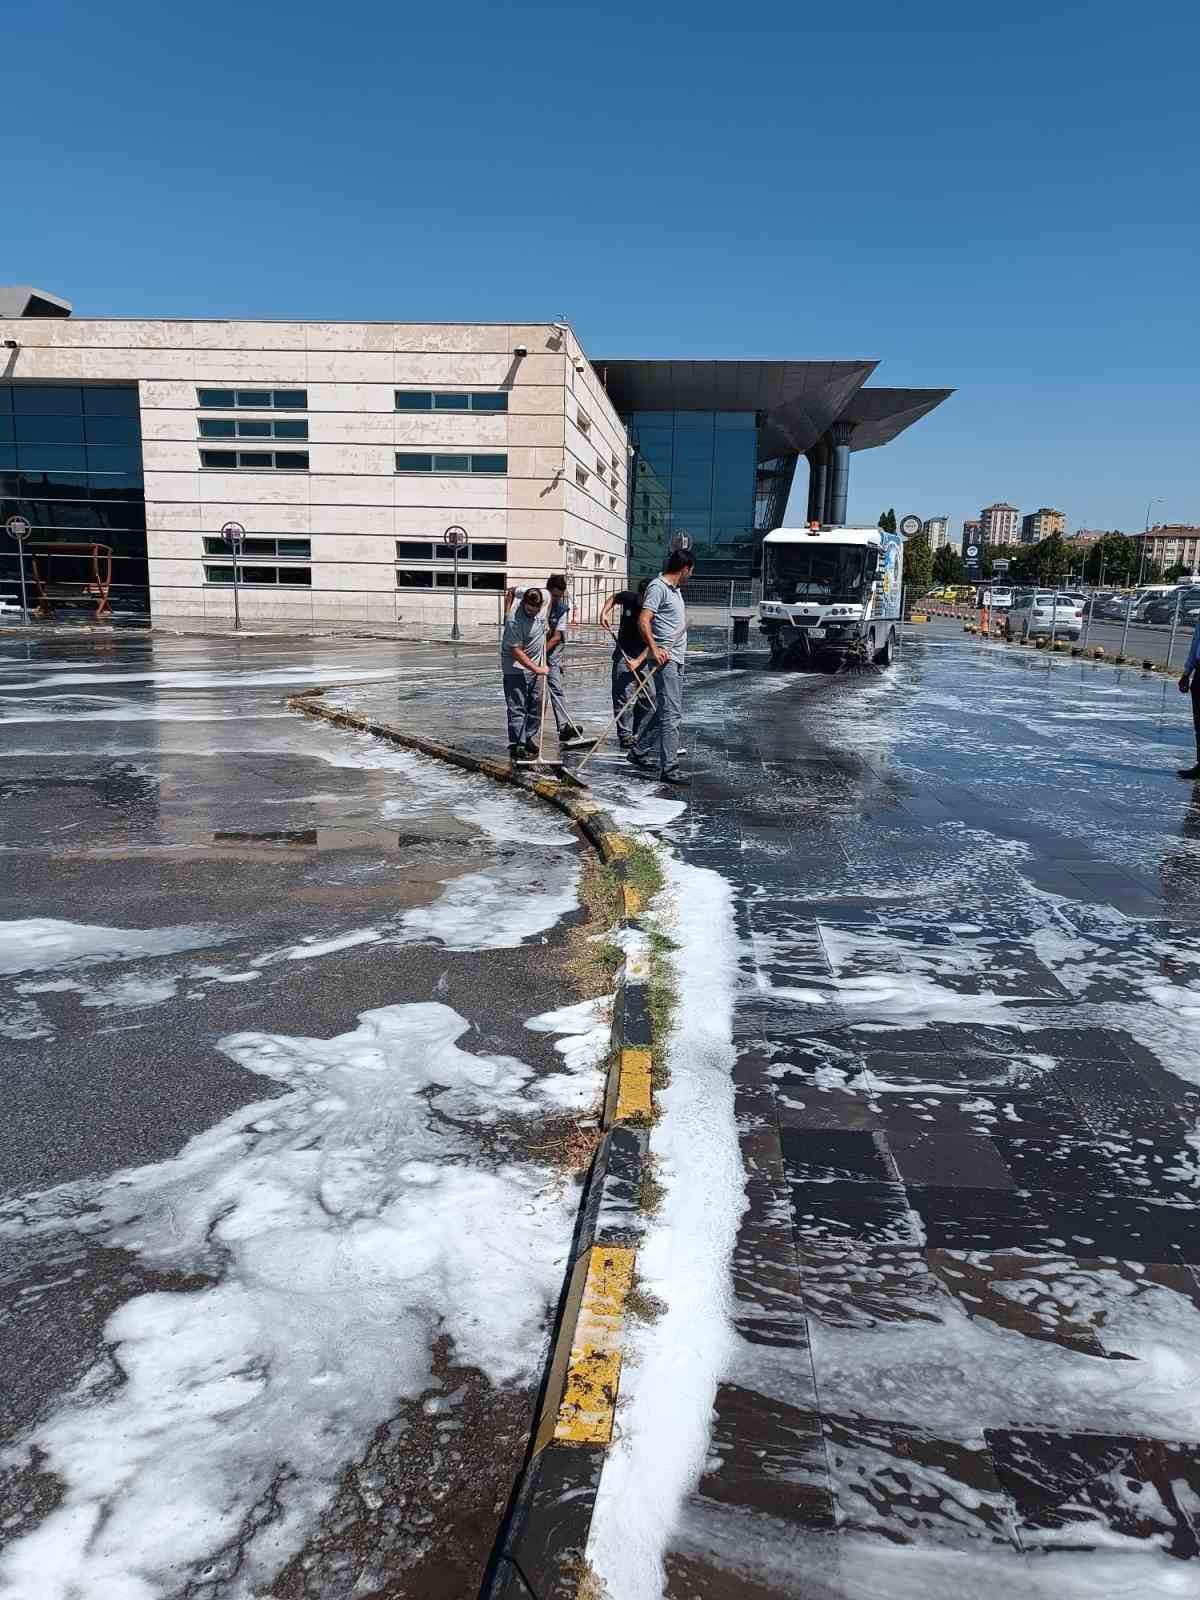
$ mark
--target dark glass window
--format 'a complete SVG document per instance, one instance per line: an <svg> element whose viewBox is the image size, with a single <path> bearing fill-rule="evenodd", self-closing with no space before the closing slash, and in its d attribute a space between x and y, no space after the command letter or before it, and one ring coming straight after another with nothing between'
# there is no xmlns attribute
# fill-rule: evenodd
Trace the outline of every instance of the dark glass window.
<svg viewBox="0 0 1200 1600"><path fill-rule="evenodd" d="M234 575L232 565L220 566L206 564L204 568L205 582L212 584L232 584Z"/></svg>
<svg viewBox="0 0 1200 1600"><path fill-rule="evenodd" d="M470 556L473 561L502 562L507 561L507 543L472 543L470 547Z"/></svg>
<svg viewBox="0 0 1200 1600"><path fill-rule="evenodd" d="M432 559L434 547L433 543L422 541L396 540L396 553L397 559L406 559L427 560Z"/></svg>
<svg viewBox="0 0 1200 1600"><path fill-rule="evenodd" d="M433 461L433 471L444 473L468 473L471 469L471 459L469 455L463 454L434 454Z"/></svg>
<svg viewBox="0 0 1200 1600"><path fill-rule="evenodd" d="M307 389L226 389L198 388L197 393L197 404L202 408L231 409L235 408L262 409L307 409Z"/></svg>
<svg viewBox="0 0 1200 1600"><path fill-rule="evenodd" d="M433 396L431 392L425 391L418 391L396 390L394 396L396 410L404 411L426 411L431 409L433 404Z"/></svg>
<svg viewBox="0 0 1200 1600"><path fill-rule="evenodd" d="M311 541L307 539L279 538L277 542L277 556L282 557L302 557L308 560L311 556Z"/></svg>
<svg viewBox="0 0 1200 1600"><path fill-rule="evenodd" d="M272 436L273 430L273 422L268 419L243 419L236 422L236 432L239 437L262 438L268 438Z"/></svg>
<svg viewBox="0 0 1200 1600"><path fill-rule="evenodd" d="M464 393L435 393L433 397L433 406L435 410L466 411L470 409L470 397Z"/></svg>
<svg viewBox="0 0 1200 1600"><path fill-rule="evenodd" d="M87 441L91 444L121 444L137 447L140 453L141 437L139 420L135 417L88 415L85 423Z"/></svg>
<svg viewBox="0 0 1200 1600"><path fill-rule="evenodd" d="M276 467L281 470L308 470L310 459L308 452L282 452L276 451L274 455L274 462Z"/></svg>
<svg viewBox="0 0 1200 1600"><path fill-rule="evenodd" d="M276 546L274 538L246 537L243 542L242 554L248 557L256 556L260 557L267 556L274 557L276 553Z"/></svg>
<svg viewBox="0 0 1200 1600"><path fill-rule="evenodd" d="M455 552L453 547L446 544L439 543L434 545L434 555L435 559L446 561L453 561ZM467 559L469 547L460 547L459 556L460 561Z"/></svg>
<svg viewBox="0 0 1200 1600"><path fill-rule="evenodd" d="M278 389L272 391L273 403L276 409L307 409L308 405L307 393L306 389Z"/></svg>
<svg viewBox="0 0 1200 1600"><path fill-rule="evenodd" d="M245 557L264 557L277 558L296 557L306 559L311 559L311 541L307 539L298 539L252 536L244 539L241 554ZM229 555L229 546L221 536L205 536L203 542L205 555Z"/></svg>
<svg viewBox="0 0 1200 1600"><path fill-rule="evenodd" d="M508 458L506 454L468 454L396 452L396 472L433 472L453 474L469 473L506 474Z"/></svg>
<svg viewBox="0 0 1200 1600"><path fill-rule="evenodd" d="M426 571L398 568L396 574L396 583L398 588L433 588L434 573Z"/></svg>
<svg viewBox="0 0 1200 1600"><path fill-rule="evenodd" d="M17 462L15 444L0 443L0 470L5 469L11 470L16 468Z"/></svg>
<svg viewBox="0 0 1200 1600"><path fill-rule="evenodd" d="M237 456L237 464L240 469L272 469L275 465L275 457L273 452L247 451L238 451Z"/></svg>
<svg viewBox="0 0 1200 1600"><path fill-rule="evenodd" d="M234 451L201 450L200 454L201 466L205 468L227 469L236 469L238 465L238 453Z"/></svg>
<svg viewBox="0 0 1200 1600"><path fill-rule="evenodd" d="M0 397L0 442L6 443L14 441L14 420L10 410L4 409L4 402Z"/></svg>
<svg viewBox="0 0 1200 1600"><path fill-rule="evenodd" d="M82 391L79 386L18 383L12 386L14 412L18 415L33 413L54 414L80 414L83 408Z"/></svg>
<svg viewBox="0 0 1200 1600"><path fill-rule="evenodd" d="M132 384L124 386L84 386L82 390L83 410L90 416L106 416L139 417L139 397L137 385Z"/></svg>
<svg viewBox="0 0 1200 1600"><path fill-rule="evenodd" d="M202 418L199 423L200 437L205 438L235 438L236 426L234 419L216 419Z"/></svg>
<svg viewBox="0 0 1200 1600"><path fill-rule="evenodd" d="M239 566L239 580L248 584L274 584L277 580L276 574L277 570L272 566Z"/></svg>
<svg viewBox="0 0 1200 1600"><path fill-rule="evenodd" d="M508 410L508 395L505 391L494 393L476 393L471 396L471 410L476 411L503 412Z"/></svg>
<svg viewBox="0 0 1200 1600"><path fill-rule="evenodd" d="M139 473L141 465L140 451L123 446L94 445L89 443L87 447L87 467L90 472L119 472L127 476Z"/></svg>
<svg viewBox="0 0 1200 1600"><path fill-rule="evenodd" d="M50 444L34 443L26 444L17 442L17 464L23 468L48 469L85 470L87 465L84 444Z"/></svg>
<svg viewBox="0 0 1200 1600"><path fill-rule="evenodd" d="M30 413L9 420L9 428L15 428L14 436L18 441L26 443L83 443L85 422L83 415L59 415Z"/></svg>
<svg viewBox="0 0 1200 1600"><path fill-rule="evenodd" d="M281 585L303 586L311 587L311 569L304 567L281 567L276 570L276 581Z"/></svg>
<svg viewBox="0 0 1200 1600"><path fill-rule="evenodd" d="M506 586L506 575L501 572L473 572L470 577L471 588L477 590L504 590Z"/></svg>
<svg viewBox="0 0 1200 1600"><path fill-rule="evenodd" d="M455 588L455 575L452 569L451 571L440 571L435 574L435 583L438 588ZM463 588L468 587L469 581L467 572L460 569L458 587Z"/></svg>
<svg viewBox="0 0 1200 1600"><path fill-rule="evenodd" d="M272 392L268 390L237 390L236 395L236 406L247 408L269 408L272 404Z"/></svg>
<svg viewBox="0 0 1200 1600"><path fill-rule="evenodd" d="M413 453L397 452L395 458L397 472L431 472L433 468L433 458L431 454L425 453Z"/></svg>
<svg viewBox="0 0 1200 1600"><path fill-rule="evenodd" d="M472 471L477 473L496 474L507 474L508 459L507 454L495 454L481 455L477 454L472 457Z"/></svg>
<svg viewBox="0 0 1200 1600"><path fill-rule="evenodd" d="M508 410L508 392L477 393L463 392L442 392L395 390L394 395L396 409L402 411L426 411L430 410L490 412L503 412Z"/></svg>
<svg viewBox="0 0 1200 1600"><path fill-rule="evenodd" d="M231 390L200 388L198 392L198 405L202 408L232 408L237 404L235 391Z"/></svg>
<svg viewBox="0 0 1200 1600"><path fill-rule="evenodd" d="M307 419L276 419L273 424L276 437L305 439L309 438L309 424Z"/></svg>

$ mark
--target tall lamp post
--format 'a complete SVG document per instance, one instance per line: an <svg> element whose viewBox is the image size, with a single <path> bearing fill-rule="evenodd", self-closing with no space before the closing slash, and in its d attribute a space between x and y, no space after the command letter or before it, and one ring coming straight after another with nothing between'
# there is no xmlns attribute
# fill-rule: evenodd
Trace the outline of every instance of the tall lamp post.
<svg viewBox="0 0 1200 1600"><path fill-rule="evenodd" d="M465 529L458 525L453 525L444 530L443 543L452 549L454 565L453 574L453 619L450 637L452 641L461 641L462 635L459 625L459 568L460 552L468 543L468 535Z"/></svg>
<svg viewBox="0 0 1200 1600"><path fill-rule="evenodd" d="M223 524L220 530L220 537L231 547L232 563L235 632L240 632L240 588L239 561L244 546L245 534L244 526L237 522L232 521Z"/></svg>
<svg viewBox="0 0 1200 1600"><path fill-rule="evenodd" d="M1164 497L1154 497L1147 502L1144 523L1144 531L1143 542L1139 564L1137 584L1141 585L1148 545L1148 537L1151 507L1157 503L1162 503Z"/></svg>
<svg viewBox="0 0 1200 1600"><path fill-rule="evenodd" d="M23 545L33 528L28 519L19 515L13 515L8 518L5 525L8 533L17 545L21 599L22 625L27 627L29 623L26 588Z"/></svg>

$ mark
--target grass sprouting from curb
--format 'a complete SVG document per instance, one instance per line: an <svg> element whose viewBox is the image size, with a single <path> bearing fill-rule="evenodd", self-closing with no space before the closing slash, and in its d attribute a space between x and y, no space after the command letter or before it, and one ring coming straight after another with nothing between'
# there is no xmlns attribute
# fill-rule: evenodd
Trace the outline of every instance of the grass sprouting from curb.
<svg viewBox="0 0 1200 1600"><path fill-rule="evenodd" d="M638 1198L639 1208L649 1216L653 1217L658 1211L666 1192L665 1188L658 1176L658 1161L653 1155L649 1155L645 1162L640 1180Z"/></svg>
<svg viewBox="0 0 1200 1600"><path fill-rule="evenodd" d="M625 860L628 880L638 892L644 905L661 891L665 883L665 878L657 851L652 847L640 842L635 842Z"/></svg>
<svg viewBox="0 0 1200 1600"><path fill-rule="evenodd" d="M668 1310L666 1303L643 1287L635 1274L634 1281L625 1299L625 1310L630 1317L643 1323L654 1323Z"/></svg>
<svg viewBox="0 0 1200 1600"><path fill-rule="evenodd" d="M670 1083L670 1073L666 1058L670 1037L674 1028L679 997L678 984L672 956L679 948L675 941L659 930L651 929L648 935L650 950L650 973L647 988L647 1003L651 1021L652 1046L651 1053L651 1082L654 1090L664 1089Z"/></svg>
<svg viewBox="0 0 1200 1600"><path fill-rule="evenodd" d="M576 1600L610 1600L610 1592L608 1587L595 1571L590 1562L581 1556L576 1562L573 1570L566 1575L577 1583Z"/></svg>
<svg viewBox="0 0 1200 1600"><path fill-rule="evenodd" d="M621 915L620 884L611 869L589 854L584 859L580 874L579 894L586 916L571 928L568 937L567 969L586 999L610 993L624 958L621 948L611 940L602 936L619 922Z"/></svg>

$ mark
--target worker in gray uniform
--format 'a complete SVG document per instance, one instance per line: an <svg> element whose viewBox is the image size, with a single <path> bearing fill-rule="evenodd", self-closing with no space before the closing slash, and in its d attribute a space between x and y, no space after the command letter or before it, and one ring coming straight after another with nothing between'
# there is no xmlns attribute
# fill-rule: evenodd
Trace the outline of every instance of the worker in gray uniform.
<svg viewBox="0 0 1200 1600"><path fill-rule="evenodd" d="M686 608L680 590L694 568L694 558L688 551L673 551L668 557L662 573L648 584L637 623L653 664L655 705L643 722L628 758L636 768L649 772L657 766L661 781L682 786L692 781L678 766L680 724L682 716L683 679L687 640Z"/></svg>
<svg viewBox="0 0 1200 1600"><path fill-rule="evenodd" d="M567 708L564 674L566 662L566 641L571 611L566 579L562 574L551 574L545 583L548 598L543 617L547 633L546 663L549 669L547 691L557 730L560 746L565 749L594 745L596 741L588 736L582 727L572 719ZM517 586L507 591L508 610L510 616L519 611L523 598L531 592L529 588Z"/></svg>
<svg viewBox="0 0 1200 1600"><path fill-rule="evenodd" d="M543 596L538 588L526 588L505 622L501 642L501 667L506 709L510 758L514 766L536 763L542 715L542 680L548 678L549 670L545 663L546 624L541 615Z"/></svg>

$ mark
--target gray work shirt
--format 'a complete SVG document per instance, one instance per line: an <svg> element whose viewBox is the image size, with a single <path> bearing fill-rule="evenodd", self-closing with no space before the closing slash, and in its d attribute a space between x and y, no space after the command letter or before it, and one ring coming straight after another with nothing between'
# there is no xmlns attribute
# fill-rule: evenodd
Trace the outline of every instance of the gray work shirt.
<svg viewBox="0 0 1200 1600"><path fill-rule="evenodd" d="M527 670L513 655L513 646L519 647L537 664L543 664L544 650L547 637L545 620L540 616L530 616L522 606L518 606L505 622L501 642L501 664L503 673L513 673Z"/></svg>
<svg viewBox="0 0 1200 1600"><path fill-rule="evenodd" d="M668 650L673 661L682 666L685 661L687 643L685 603L678 588L665 582L662 577L655 577L648 586L642 601L642 612L654 612L651 624L651 635L657 645Z"/></svg>

